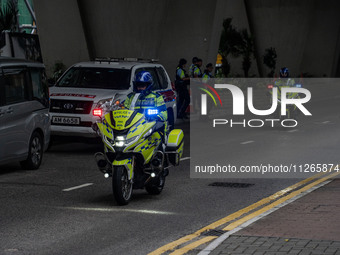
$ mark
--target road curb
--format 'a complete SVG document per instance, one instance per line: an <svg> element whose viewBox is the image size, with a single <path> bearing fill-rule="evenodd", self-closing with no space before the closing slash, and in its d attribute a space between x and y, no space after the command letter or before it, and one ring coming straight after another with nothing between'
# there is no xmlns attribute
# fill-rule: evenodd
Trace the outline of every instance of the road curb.
<svg viewBox="0 0 340 255"><path fill-rule="evenodd" d="M306 191L305 191L298 195L294 197L289 199L283 203L278 205L273 208L254 218L249 220L237 227L232 230L227 232L216 239L200 252L198 255L208 255L227 239L229 237L233 234L255 222L262 218L287 205L310 193L319 188L331 182L333 180L326 180L326 181L319 184Z"/></svg>

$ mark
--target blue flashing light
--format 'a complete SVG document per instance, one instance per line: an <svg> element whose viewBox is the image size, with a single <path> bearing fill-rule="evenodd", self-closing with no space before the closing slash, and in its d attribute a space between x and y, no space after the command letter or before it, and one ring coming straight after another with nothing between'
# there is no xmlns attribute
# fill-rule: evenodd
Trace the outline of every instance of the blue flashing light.
<svg viewBox="0 0 340 255"><path fill-rule="evenodd" d="M300 88L302 88L302 84L296 84L295 87Z"/></svg>
<svg viewBox="0 0 340 255"><path fill-rule="evenodd" d="M158 113L158 109L148 109L147 111L147 115L157 115Z"/></svg>

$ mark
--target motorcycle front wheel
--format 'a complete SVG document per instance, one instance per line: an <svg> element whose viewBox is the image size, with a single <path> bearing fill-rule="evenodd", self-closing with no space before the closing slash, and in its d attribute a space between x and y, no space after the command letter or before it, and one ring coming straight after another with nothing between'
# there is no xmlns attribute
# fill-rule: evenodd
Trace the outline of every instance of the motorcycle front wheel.
<svg viewBox="0 0 340 255"><path fill-rule="evenodd" d="M115 166L114 169L112 177L112 181L113 195L115 199L119 205L127 205L131 199L133 186L131 181L128 179L128 175L126 170L124 166Z"/></svg>
<svg viewBox="0 0 340 255"><path fill-rule="evenodd" d="M145 188L148 193L152 195L159 195L162 191L164 187L165 181L165 176L162 174L159 176L154 180L146 185Z"/></svg>

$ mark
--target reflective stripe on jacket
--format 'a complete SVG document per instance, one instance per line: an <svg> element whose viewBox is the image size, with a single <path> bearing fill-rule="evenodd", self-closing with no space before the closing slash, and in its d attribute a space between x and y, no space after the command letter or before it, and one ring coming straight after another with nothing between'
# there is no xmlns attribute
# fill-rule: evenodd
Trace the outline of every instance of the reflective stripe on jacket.
<svg viewBox="0 0 340 255"><path fill-rule="evenodd" d="M153 109L157 108L158 109L158 113L157 117L162 121L166 122L167 120L167 110L166 105L164 101L163 96L156 92L152 92L144 96L142 93L130 93L127 98L124 102L124 107L129 109L132 110L149 109Z"/></svg>

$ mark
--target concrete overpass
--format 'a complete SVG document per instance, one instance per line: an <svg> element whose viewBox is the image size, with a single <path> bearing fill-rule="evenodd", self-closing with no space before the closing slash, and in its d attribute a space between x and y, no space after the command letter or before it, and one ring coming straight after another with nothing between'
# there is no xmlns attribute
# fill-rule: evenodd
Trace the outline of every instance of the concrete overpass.
<svg viewBox="0 0 340 255"><path fill-rule="evenodd" d="M204 63L214 62L216 58L223 19L233 16L233 23L238 29L247 28L255 37L256 54L250 74L258 76L268 72L263 65L262 56L266 48L275 47L278 55L277 71L281 65L290 67L292 73L298 75L302 72L307 72L316 76L340 76L340 20L338 16L340 12L340 2L336 0L228 0L188 0L184 1L176 0L101 0L97 1L89 0L57 0L53 1L33 0L44 61L50 72L56 60L61 61L67 66L80 61L89 60L98 57L124 57L157 58L166 67L172 79L174 78L174 71L179 59L183 57L190 61L193 56L197 56L203 59ZM232 59L232 73L242 74L240 59Z"/></svg>

